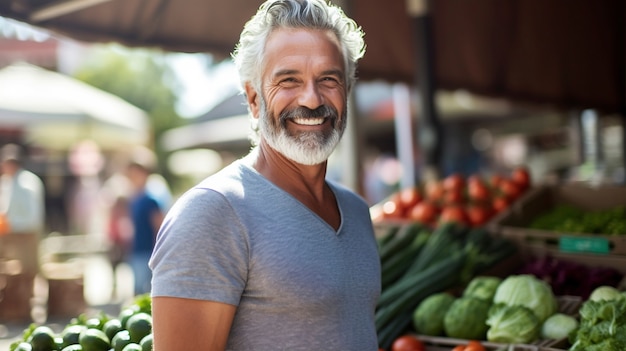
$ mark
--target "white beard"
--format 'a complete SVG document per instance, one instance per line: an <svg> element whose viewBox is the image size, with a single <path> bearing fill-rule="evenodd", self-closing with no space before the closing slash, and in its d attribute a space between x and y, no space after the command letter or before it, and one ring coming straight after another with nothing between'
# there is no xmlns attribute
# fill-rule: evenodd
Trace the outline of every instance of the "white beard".
<svg viewBox="0 0 626 351"><path fill-rule="evenodd" d="M286 129L274 116L270 116L267 110L265 100L261 98L259 121L259 129L262 136L270 146L292 161L305 165L315 165L325 162L330 156L338 144L342 136L346 126L345 119L345 112L341 119L336 121L337 125L328 136L321 132L306 132L295 135L290 135Z"/></svg>

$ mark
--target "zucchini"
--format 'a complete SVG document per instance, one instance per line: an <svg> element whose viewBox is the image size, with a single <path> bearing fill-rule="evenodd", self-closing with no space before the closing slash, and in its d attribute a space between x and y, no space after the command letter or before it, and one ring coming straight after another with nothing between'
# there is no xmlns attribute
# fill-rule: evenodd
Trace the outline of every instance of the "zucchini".
<svg viewBox="0 0 626 351"><path fill-rule="evenodd" d="M458 276L465 262L466 255L464 251L458 251L450 256L430 266L426 269L412 275L403 277L397 282L381 293L378 302L378 306L379 310L376 314L376 323L378 328L388 323L390 319L400 311L420 302L424 294L430 295L430 293L438 292L447 288L454 284L458 283Z"/></svg>
<svg viewBox="0 0 626 351"><path fill-rule="evenodd" d="M408 269L420 254L430 236L430 232L422 231L416 235L411 243L404 249L398 252L392 257L385 261L381 265L381 281L382 289L384 290L399 278L405 274Z"/></svg>
<svg viewBox="0 0 626 351"><path fill-rule="evenodd" d="M392 257L398 252L405 248L412 242L414 238L417 234L422 228L421 224L414 222L403 224L398 230L398 231L390 241L381 247L379 255L382 264L387 260Z"/></svg>

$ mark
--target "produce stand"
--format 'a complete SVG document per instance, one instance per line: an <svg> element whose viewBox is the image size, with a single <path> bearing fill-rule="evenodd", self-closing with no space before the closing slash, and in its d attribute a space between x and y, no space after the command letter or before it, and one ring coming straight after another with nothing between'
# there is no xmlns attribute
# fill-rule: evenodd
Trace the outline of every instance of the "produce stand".
<svg viewBox="0 0 626 351"><path fill-rule="evenodd" d="M512 204L509 209L498 216L489 225L490 231L496 235L508 238L516 242L524 259L549 256L583 264L594 267L604 266L614 268L626 274L626 233L610 235L599 233L579 233L536 229L530 227L531 222L540 215L558 206L567 205L576 207L586 211L608 210L622 206L626 206L626 187L613 185L592 186L581 183L573 183L558 185L548 185L535 187L516 203Z"/></svg>

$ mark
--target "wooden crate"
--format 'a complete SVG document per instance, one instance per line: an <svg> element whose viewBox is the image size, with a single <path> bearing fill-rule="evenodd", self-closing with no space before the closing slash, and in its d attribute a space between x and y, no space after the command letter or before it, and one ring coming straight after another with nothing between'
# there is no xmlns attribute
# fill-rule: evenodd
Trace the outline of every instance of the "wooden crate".
<svg viewBox="0 0 626 351"><path fill-rule="evenodd" d="M71 317L76 316L84 312L87 304L84 295L84 287L83 268L80 262L70 262L52 263L45 263L42 267L42 273L48 284L48 289L47 312L48 318L65 317Z"/></svg>
<svg viewBox="0 0 626 351"><path fill-rule="evenodd" d="M0 323L5 322L24 322L32 320L31 312L32 308L31 302L34 295L34 285L35 275L22 273L18 274L10 274L0 273Z"/></svg>

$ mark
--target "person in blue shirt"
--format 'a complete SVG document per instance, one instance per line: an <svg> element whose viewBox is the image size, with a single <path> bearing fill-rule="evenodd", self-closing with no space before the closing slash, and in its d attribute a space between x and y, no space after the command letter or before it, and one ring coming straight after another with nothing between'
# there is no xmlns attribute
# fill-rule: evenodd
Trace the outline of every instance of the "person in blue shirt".
<svg viewBox="0 0 626 351"><path fill-rule="evenodd" d="M129 263L132 269L134 277L134 291L135 295L146 293L150 291L152 274L148 264L155 242L156 235L164 217L164 209L153 193L148 190L148 179L155 170L156 166L156 158L153 152L147 148L140 147L134 150L126 172L132 188L132 193L129 199L129 212L133 229L133 239L129 257Z"/></svg>

